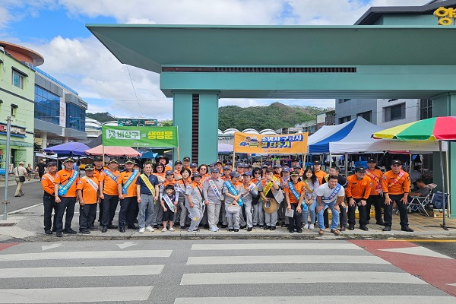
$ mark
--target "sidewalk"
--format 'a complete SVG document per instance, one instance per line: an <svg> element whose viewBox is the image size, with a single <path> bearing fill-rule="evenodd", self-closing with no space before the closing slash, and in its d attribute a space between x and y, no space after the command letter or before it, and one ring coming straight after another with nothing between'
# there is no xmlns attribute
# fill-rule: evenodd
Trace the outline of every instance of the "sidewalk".
<svg viewBox="0 0 456 304"><path fill-rule="evenodd" d="M8 181L8 186L13 186L17 185L14 176L9 176ZM40 182L40 179L36 179L32 178L31 179L29 182L26 178L24 185L30 183ZM5 184L5 182L4 178L0 180L0 188L4 188Z"/></svg>
<svg viewBox="0 0 456 304"><path fill-rule="evenodd" d="M400 231L399 215L393 215L393 225L391 233L380 231L383 227L373 224L368 225L369 231L359 230L357 225L355 230L342 232L340 236L336 237L327 228L325 236L319 236L317 227L314 231L306 230L301 233L289 233L287 228L278 227L275 231L256 229L250 232L243 229L236 233L221 229L216 233L203 229L197 233L191 233L178 229L174 232L161 232L161 229L157 229L153 232L146 232L140 235L137 230L127 230L126 233L121 233L117 230L108 230L107 234L100 231L91 231L90 235L64 235L63 238L58 238L54 235L45 235L43 228L43 204L39 203L30 207L11 212L6 221L0 218L0 242L23 241L47 241L54 242L63 240L68 241L94 240L109 239L113 240L122 239L193 239L197 238L220 239L331 239L450 239L456 239L456 229L443 230L440 226L442 219L438 218L425 217L417 213L409 214L410 227L416 232L410 233ZM77 204L72 226L74 230L78 231L79 208ZM456 228L456 219L447 219L447 226ZM117 224L117 213L113 223Z"/></svg>

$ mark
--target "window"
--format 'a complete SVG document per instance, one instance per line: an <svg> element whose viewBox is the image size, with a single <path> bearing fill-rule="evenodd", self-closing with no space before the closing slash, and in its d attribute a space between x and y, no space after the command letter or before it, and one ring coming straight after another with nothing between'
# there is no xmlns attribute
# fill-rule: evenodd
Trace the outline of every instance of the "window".
<svg viewBox="0 0 456 304"><path fill-rule="evenodd" d="M10 112L11 117L15 117L16 115L18 106L15 104L11 104L11 114Z"/></svg>
<svg viewBox="0 0 456 304"><path fill-rule="evenodd" d="M340 99L338 102L339 104L344 103L351 100L352 99Z"/></svg>
<svg viewBox="0 0 456 304"><path fill-rule="evenodd" d="M351 116L345 116L347 117L343 117L339 118L339 124L341 124L347 122L351 120Z"/></svg>
<svg viewBox="0 0 456 304"><path fill-rule="evenodd" d="M384 108L384 122L387 122L396 120L405 119L405 103L401 103L403 104L400 104Z"/></svg>
<svg viewBox="0 0 456 304"><path fill-rule="evenodd" d="M428 99L424 99L420 101L420 119L425 119L433 117L432 114L432 100Z"/></svg>
<svg viewBox="0 0 456 304"><path fill-rule="evenodd" d="M357 116L360 117L361 117L370 122L372 122L372 111L366 111L368 112L358 113Z"/></svg>
<svg viewBox="0 0 456 304"><path fill-rule="evenodd" d="M23 89L24 87L24 75L15 70L13 70L12 73L12 81L13 85L19 88Z"/></svg>
<svg viewBox="0 0 456 304"><path fill-rule="evenodd" d="M67 103L66 106L66 128L69 128L85 132L85 118L86 116L85 109L78 106L72 103Z"/></svg>
<svg viewBox="0 0 456 304"><path fill-rule="evenodd" d="M35 86L35 102L34 117L41 120L49 122L54 124L59 125L60 113L60 97L50 92L39 86Z"/></svg>

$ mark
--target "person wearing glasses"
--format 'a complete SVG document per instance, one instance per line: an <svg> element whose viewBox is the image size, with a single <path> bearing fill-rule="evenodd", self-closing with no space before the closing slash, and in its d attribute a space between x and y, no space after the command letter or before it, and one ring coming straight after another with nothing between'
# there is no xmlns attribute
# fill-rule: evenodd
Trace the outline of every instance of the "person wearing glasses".
<svg viewBox="0 0 456 304"><path fill-rule="evenodd" d="M392 214L393 204L395 201L400 214L400 223L402 231L413 232L413 229L409 228L407 209L408 198L410 186L410 179L409 174L402 170L402 163L398 160L393 160L391 166L391 170L386 172L383 176L382 183L382 188L384 195L384 217L385 227L382 231L391 231L392 221Z"/></svg>

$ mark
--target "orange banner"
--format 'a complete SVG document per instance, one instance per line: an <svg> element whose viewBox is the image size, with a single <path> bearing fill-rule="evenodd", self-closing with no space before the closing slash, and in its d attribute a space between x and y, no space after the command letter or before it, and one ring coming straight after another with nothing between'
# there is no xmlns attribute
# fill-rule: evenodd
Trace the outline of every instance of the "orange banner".
<svg viewBox="0 0 456 304"><path fill-rule="evenodd" d="M287 134L277 135L264 135L236 132L234 135L234 152L239 153L273 154L303 154L307 153L307 147L308 133Z"/></svg>

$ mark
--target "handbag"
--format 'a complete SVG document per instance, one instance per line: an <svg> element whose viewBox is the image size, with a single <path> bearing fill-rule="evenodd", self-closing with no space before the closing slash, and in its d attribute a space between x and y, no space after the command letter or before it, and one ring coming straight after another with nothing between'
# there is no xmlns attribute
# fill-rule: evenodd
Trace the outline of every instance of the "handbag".
<svg viewBox="0 0 456 304"><path fill-rule="evenodd" d="M16 172L20 183L21 182L25 182L25 176L19 176L18 167L16 167Z"/></svg>

